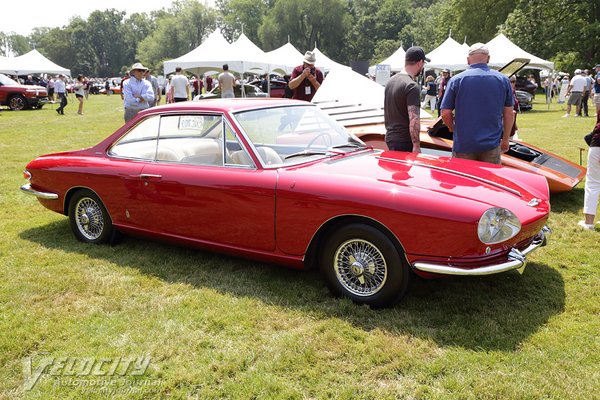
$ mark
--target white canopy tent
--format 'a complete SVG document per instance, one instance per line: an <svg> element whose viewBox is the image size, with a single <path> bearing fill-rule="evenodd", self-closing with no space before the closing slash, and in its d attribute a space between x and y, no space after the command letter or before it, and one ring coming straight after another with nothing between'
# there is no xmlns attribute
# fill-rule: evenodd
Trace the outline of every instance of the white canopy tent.
<svg viewBox="0 0 600 400"><path fill-rule="evenodd" d="M283 73L288 75L292 73L293 69L297 66L302 64L304 55L298 51L292 44L288 42L284 45L276 49L266 53L267 57L272 64L277 64L283 66Z"/></svg>
<svg viewBox="0 0 600 400"><path fill-rule="evenodd" d="M490 61L488 65L499 68L516 58L526 58L531 60L527 68L532 68L554 70L554 63L540 58L525 51L513 43L503 34L500 34L486 44L490 52Z"/></svg>
<svg viewBox="0 0 600 400"><path fill-rule="evenodd" d="M384 65L390 65L392 72L398 72L404 69L405 61L405 51L401 45L394 53L384 60L377 64ZM374 75L376 70L376 66L369 66L369 74Z"/></svg>
<svg viewBox="0 0 600 400"><path fill-rule="evenodd" d="M320 69L325 73L331 71L331 70L340 68L351 69L351 68L342 64L336 62L331 59L324 54L315 46L313 52L316 58L315 66Z"/></svg>
<svg viewBox="0 0 600 400"><path fill-rule="evenodd" d="M62 74L70 76L70 70L62 67L56 64L48 59L35 49L23 55L16 57L11 57L0 59L0 73L3 73L15 75L23 75L39 73L58 74Z"/></svg>
<svg viewBox="0 0 600 400"><path fill-rule="evenodd" d="M460 44L450 37L448 37L441 45L427 54L427 56L431 61L425 65L427 69L447 69L451 71L463 70L468 67L467 58L468 52L468 48Z"/></svg>
<svg viewBox="0 0 600 400"><path fill-rule="evenodd" d="M240 73L247 72L265 72L277 68L283 69L281 66L272 64L270 58L257 46L253 43L242 33L236 41L231 44L224 39L219 29L215 29L202 44L195 49L184 55L175 59L165 61L164 66L164 73L167 74L174 72L177 66L194 73L199 76L204 73L211 71L222 71L222 64L228 64L230 70Z"/></svg>

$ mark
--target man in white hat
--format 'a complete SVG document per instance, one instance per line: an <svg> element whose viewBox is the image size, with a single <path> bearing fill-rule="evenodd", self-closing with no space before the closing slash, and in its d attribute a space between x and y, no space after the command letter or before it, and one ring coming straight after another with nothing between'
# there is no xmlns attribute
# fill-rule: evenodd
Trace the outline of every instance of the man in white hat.
<svg viewBox="0 0 600 400"><path fill-rule="evenodd" d="M316 58L313 52L307 51L304 56L304 60L302 65L296 67L293 71L288 85L293 91L293 98L310 102L323 81L323 75L321 71L315 68L315 64Z"/></svg>
<svg viewBox="0 0 600 400"><path fill-rule="evenodd" d="M576 106L576 117L580 116L581 113L582 97L586 87L587 82L584 76L583 78L581 69L577 69L574 71L574 75L569 84L567 91L567 96L569 97L567 103L567 113L562 117L570 117L571 108L572 104Z"/></svg>
<svg viewBox="0 0 600 400"><path fill-rule="evenodd" d="M453 157L462 158L497 164L501 164L501 154L509 150L509 139L515 120L513 93L509 79L502 74L489 68L488 64L490 57L488 47L482 43L476 43L470 47L467 58L469 68L463 72L451 78L441 104L441 114L444 122L450 131L454 132L453 141Z"/></svg>
<svg viewBox="0 0 600 400"><path fill-rule="evenodd" d="M155 100L154 93L151 83L147 80L143 78L148 68L144 67L141 63L135 63L130 70L131 77L124 82L122 92L124 100L124 118L126 123L133 118L139 111L149 108L151 103Z"/></svg>

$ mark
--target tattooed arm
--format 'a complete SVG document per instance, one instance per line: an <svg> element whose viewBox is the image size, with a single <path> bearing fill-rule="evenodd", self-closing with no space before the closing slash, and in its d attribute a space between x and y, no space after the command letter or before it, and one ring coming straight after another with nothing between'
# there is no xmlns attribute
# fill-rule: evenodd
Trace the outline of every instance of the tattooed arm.
<svg viewBox="0 0 600 400"><path fill-rule="evenodd" d="M413 147L413 152L418 153L420 152L420 107L413 105L409 105L407 106L409 118L409 129L412 143Z"/></svg>

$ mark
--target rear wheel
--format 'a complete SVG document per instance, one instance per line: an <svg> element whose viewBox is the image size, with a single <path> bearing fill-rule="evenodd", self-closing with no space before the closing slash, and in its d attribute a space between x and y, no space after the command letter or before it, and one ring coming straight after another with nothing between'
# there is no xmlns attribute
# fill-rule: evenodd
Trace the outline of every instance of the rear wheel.
<svg viewBox="0 0 600 400"><path fill-rule="evenodd" d="M382 232L373 226L355 223L338 228L328 239L323 248L320 260L321 270L330 289L335 295L348 297L357 303L369 305L373 307L384 307L396 304L407 292L410 280L410 270L394 243Z"/></svg>
<svg viewBox="0 0 600 400"><path fill-rule="evenodd" d="M14 95L9 98L9 108L14 111L19 111L25 109L27 105L26 101L24 97L20 95Z"/></svg>
<svg viewBox="0 0 600 400"><path fill-rule="evenodd" d="M102 202L97 195L88 190L78 190L72 197L69 203L69 216L71 228L76 238L81 241L87 243L97 244L109 242L113 236L113 228L111 219L107 211Z"/></svg>

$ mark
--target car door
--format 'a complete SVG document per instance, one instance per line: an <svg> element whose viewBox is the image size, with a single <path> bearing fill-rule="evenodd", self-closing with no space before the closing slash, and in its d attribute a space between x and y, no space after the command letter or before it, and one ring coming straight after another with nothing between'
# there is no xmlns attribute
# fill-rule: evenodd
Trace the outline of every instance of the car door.
<svg viewBox="0 0 600 400"><path fill-rule="evenodd" d="M144 166L141 177L147 213L153 217L153 229L162 234L256 250L273 250L275 246L274 212L277 171L257 168L236 136L235 132L221 114L182 114L162 116L155 162Z"/></svg>

